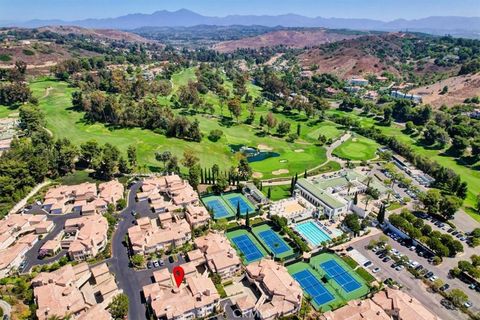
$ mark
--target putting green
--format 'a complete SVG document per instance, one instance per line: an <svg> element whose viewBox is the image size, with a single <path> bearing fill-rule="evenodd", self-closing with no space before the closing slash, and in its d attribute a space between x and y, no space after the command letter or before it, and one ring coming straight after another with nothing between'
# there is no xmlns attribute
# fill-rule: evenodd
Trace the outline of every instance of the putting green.
<svg viewBox="0 0 480 320"><path fill-rule="evenodd" d="M333 152L334 155L340 158L348 160L369 160L375 158L375 154L379 146L376 142L370 139L357 135L355 135L346 141L336 148Z"/></svg>

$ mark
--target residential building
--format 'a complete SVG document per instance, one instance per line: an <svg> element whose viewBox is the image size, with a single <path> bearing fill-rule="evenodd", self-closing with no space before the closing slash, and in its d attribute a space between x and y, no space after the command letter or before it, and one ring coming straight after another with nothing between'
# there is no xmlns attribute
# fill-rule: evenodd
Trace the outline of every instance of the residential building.
<svg viewBox="0 0 480 320"><path fill-rule="evenodd" d="M43 204L43 209L52 214L63 214L71 212L78 212L84 215L90 215L106 211L108 204L116 205L117 202L124 197L124 188L122 184L116 180L113 180L108 182L99 184L98 189L95 183L83 183L78 185L66 186L63 185L52 188L47 191Z"/></svg>
<svg viewBox="0 0 480 320"><path fill-rule="evenodd" d="M71 259L78 261L86 260L94 257L105 248L107 241L108 223L105 217L96 214L72 219L68 219L65 223L64 231L65 235L61 242L62 248L68 249L68 253Z"/></svg>
<svg viewBox="0 0 480 320"><path fill-rule="evenodd" d="M172 222L163 223L161 228L158 223L158 219L150 219L146 217L137 220L137 225L133 226L128 229L128 234L133 252L136 254L146 254L162 250L168 250L171 246L180 247L191 239L191 232L190 227L187 221L182 219L174 218L173 217Z"/></svg>
<svg viewBox="0 0 480 320"><path fill-rule="evenodd" d="M109 271L105 263L90 268L87 263L83 262L74 266L68 264L55 271L49 273L43 272L37 275L32 281L34 292L35 301L38 306L36 313L38 320L45 320L55 316L64 317L69 314L75 319L110 319L105 312L113 297L123 292L117 287L114 276Z"/></svg>
<svg viewBox="0 0 480 320"><path fill-rule="evenodd" d="M136 196L139 201L147 199L154 203L158 193L165 195L172 201L173 205L185 207L189 204L196 204L199 200L197 192L190 186L188 182L182 179L177 175L166 175L168 176L153 177L145 179L142 185L142 192Z"/></svg>
<svg viewBox="0 0 480 320"><path fill-rule="evenodd" d="M151 307L155 319L173 319L177 320L184 319L189 319L205 317L214 312L220 301L220 297L212 280L205 275L200 275L195 271L186 275L183 283L178 287L172 278L172 274L166 270L157 271L154 275L155 283L143 287L143 291L147 302Z"/></svg>
<svg viewBox="0 0 480 320"><path fill-rule="evenodd" d="M222 279L230 278L240 272L242 266L241 261L236 252L228 240L223 234L215 232L211 232L205 236L197 238L194 241L195 245L204 255L207 266L211 272L219 274Z"/></svg>
<svg viewBox="0 0 480 320"><path fill-rule="evenodd" d="M54 223L48 220L46 215L17 214L11 214L0 221L0 249L5 249L11 245L21 236L29 233L42 234L50 232L54 228Z"/></svg>
<svg viewBox="0 0 480 320"><path fill-rule="evenodd" d="M346 82L350 85L355 86L367 86L369 83L370 82L366 79L358 77L355 77L350 79Z"/></svg>
<svg viewBox="0 0 480 320"><path fill-rule="evenodd" d="M405 99L410 100L417 104L422 103L422 97L418 95L404 93L400 91L396 90L392 90L390 94L391 97L399 99Z"/></svg>
<svg viewBox="0 0 480 320"><path fill-rule="evenodd" d="M320 320L393 320L383 309L370 299L365 300L354 300L347 302L347 305L334 311L329 311L325 312L320 316Z"/></svg>
<svg viewBox="0 0 480 320"><path fill-rule="evenodd" d="M25 258L25 254L30 250L34 243L22 242L20 241L5 249L0 249L0 278L3 278L7 276L14 270L18 269L21 264Z"/></svg>
<svg viewBox="0 0 480 320"><path fill-rule="evenodd" d="M209 213L205 207L198 205L200 206L194 206L190 204L186 206L185 217L189 224L190 224L191 228L196 228L204 226L208 224L211 218L210 214Z"/></svg>
<svg viewBox="0 0 480 320"><path fill-rule="evenodd" d="M378 292L372 297L372 301L381 307L389 315L394 319L401 320L440 320L440 317L437 316L429 310L420 302L405 292L404 291L387 288L386 290Z"/></svg>
<svg viewBox="0 0 480 320"><path fill-rule="evenodd" d="M294 280L285 267L270 259L264 259L250 264L246 268L246 275L248 280L257 287L261 295L255 306L261 319L275 319L294 314L300 309L302 300L303 293L302 289L296 280Z"/></svg>

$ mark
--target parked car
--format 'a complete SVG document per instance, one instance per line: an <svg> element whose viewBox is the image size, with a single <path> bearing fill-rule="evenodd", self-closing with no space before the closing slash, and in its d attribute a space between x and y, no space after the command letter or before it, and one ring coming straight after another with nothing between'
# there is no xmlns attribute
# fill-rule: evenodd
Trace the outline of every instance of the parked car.
<svg viewBox="0 0 480 320"><path fill-rule="evenodd" d="M157 268L160 266L158 262L159 261L153 261L153 265L156 269Z"/></svg>
<svg viewBox="0 0 480 320"><path fill-rule="evenodd" d="M378 251L379 248L376 246L371 249L373 251L371 252L375 252L374 253Z"/></svg>
<svg viewBox="0 0 480 320"><path fill-rule="evenodd" d="M473 290L477 289L476 288L476 285L472 283L472 285L471 283L468 287Z"/></svg>
<svg viewBox="0 0 480 320"><path fill-rule="evenodd" d="M452 302L446 299L442 299L441 301L441 305L450 310L454 310L456 309Z"/></svg>
<svg viewBox="0 0 480 320"><path fill-rule="evenodd" d="M149 269L153 268L153 263L150 261L148 261L147 264L147 269Z"/></svg>
<svg viewBox="0 0 480 320"><path fill-rule="evenodd" d="M372 262L370 260L366 261L363 265L364 267L368 267L372 265Z"/></svg>
<svg viewBox="0 0 480 320"><path fill-rule="evenodd" d="M381 260L384 262L387 262L391 260L392 259L388 256L387 256Z"/></svg>
<svg viewBox="0 0 480 320"><path fill-rule="evenodd" d="M438 289L441 291L445 291L450 287L449 284L445 284Z"/></svg>
<svg viewBox="0 0 480 320"><path fill-rule="evenodd" d="M416 250L416 246L410 246L409 250L412 251Z"/></svg>
<svg viewBox="0 0 480 320"><path fill-rule="evenodd" d="M428 272L424 275L425 278L429 278L433 276L434 274L434 273L430 271Z"/></svg>
<svg viewBox="0 0 480 320"><path fill-rule="evenodd" d="M371 271L374 273L378 273L381 269L378 267L375 268Z"/></svg>
<svg viewBox="0 0 480 320"><path fill-rule="evenodd" d="M433 282L438 279L438 276L434 275L428 279L430 280L428 281Z"/></svg>
<svg viewBox="0 0 480 320"><path fill-rule="evenodd" d="M471 308L473 305L474 304L470 301L468 301L464 303L464 307L469 308Z"/></svg>
<svg viewBox="0 0 480 320"><path fill-rule="evenodd" d="M353 250L354 248L352 246L348 246L350 247L347 247L346 251L349 252Z"/></svg>
<svg viewBox="0 0 480 320"><path fill-rule="evenodd" d="M160 259L156 262L158 262L159 266L163 266L164 265L164 261L161 259Z"/></svg>
<svg viewBox="0 0 480 320"><path fill-rule="evenodd" d="M400 271L404 269L404 266L402 265L398 265L395 269L395 270Z"/></svg>

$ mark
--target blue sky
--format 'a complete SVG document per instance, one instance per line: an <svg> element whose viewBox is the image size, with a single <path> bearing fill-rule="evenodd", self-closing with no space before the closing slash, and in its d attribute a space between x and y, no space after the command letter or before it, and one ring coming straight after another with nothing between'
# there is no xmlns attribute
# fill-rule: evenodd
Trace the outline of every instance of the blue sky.
<svg viewBox="0 0 480 320"><path fill-rule="evenodd" d="M460 16L480 16L480 0L334 0L0 0L0 20L14 21L34 19L54 19L73 20L77 19L114 17L131 13L149 13L159 10L174 10L185 8L206 15L223 16L231 14L267 14L274 15L288 13L295 13L310 16L349 18L368 18L387 21L399 18L410 19L441 15Z"/></svg>

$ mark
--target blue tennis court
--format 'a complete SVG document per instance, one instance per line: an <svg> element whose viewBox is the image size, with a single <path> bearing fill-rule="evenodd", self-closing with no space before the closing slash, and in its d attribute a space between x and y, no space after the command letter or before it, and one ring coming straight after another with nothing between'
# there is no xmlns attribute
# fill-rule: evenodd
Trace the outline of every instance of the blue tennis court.
<svg viewBox="0 0 480 320"><path fill-rule="evenodd" d="M234 211L236 214L237 207L239 203L240 206L240 211L241 215L245 215L248 210L251 215L253 213L254 209L240 196L235 196L231 197L223 197L227 200Z"/></svg>
<svg viewBox="0 0 480 320"><path fill-rule="evenodd" d="M257 247L250 238L246 235L242 235L232 238L232 240L237 247L243 254L248 263L259 259L263 257L263 255Z"/></svg>
<svg viewBox="0 0 480 320"><path fill-rule="evenodd" d="M285 243L285 241L278 236L273 230L266 230L258 233L258 234L264 243L269 247L272 252L276 255L286 252L290 250L289 246Z"/></svg>
<svg viewBox="0 0 480 320"><path fill-rule="evenodd" d="M212 210L213 210L214 216L215 219L226 217L230 215L231 215L227 208L225 206L220 200L216 199L215 200L211 200L206 202L206 206Z"/></svg>
<svg viewBox="0 0 480 320"><path fill-rule="evenodd" d="M342 266L338 264L338 262L332 259L327 261L320 264L320 267L325 271L327 275L335 281L347 292L351 292L361 287L361 284L355 279L351 276L349 272L345 270Z"/></svg>
<svg viewBox="0 0 480 320"><path fill-rule="evenodd" d="M318 305L322 305L330 301L334 300L334 296L322 285L322 283L307 269L294 274L293 273L293 278L298 281L302 288L311 296L312 300L318 304Z"/></svg>

